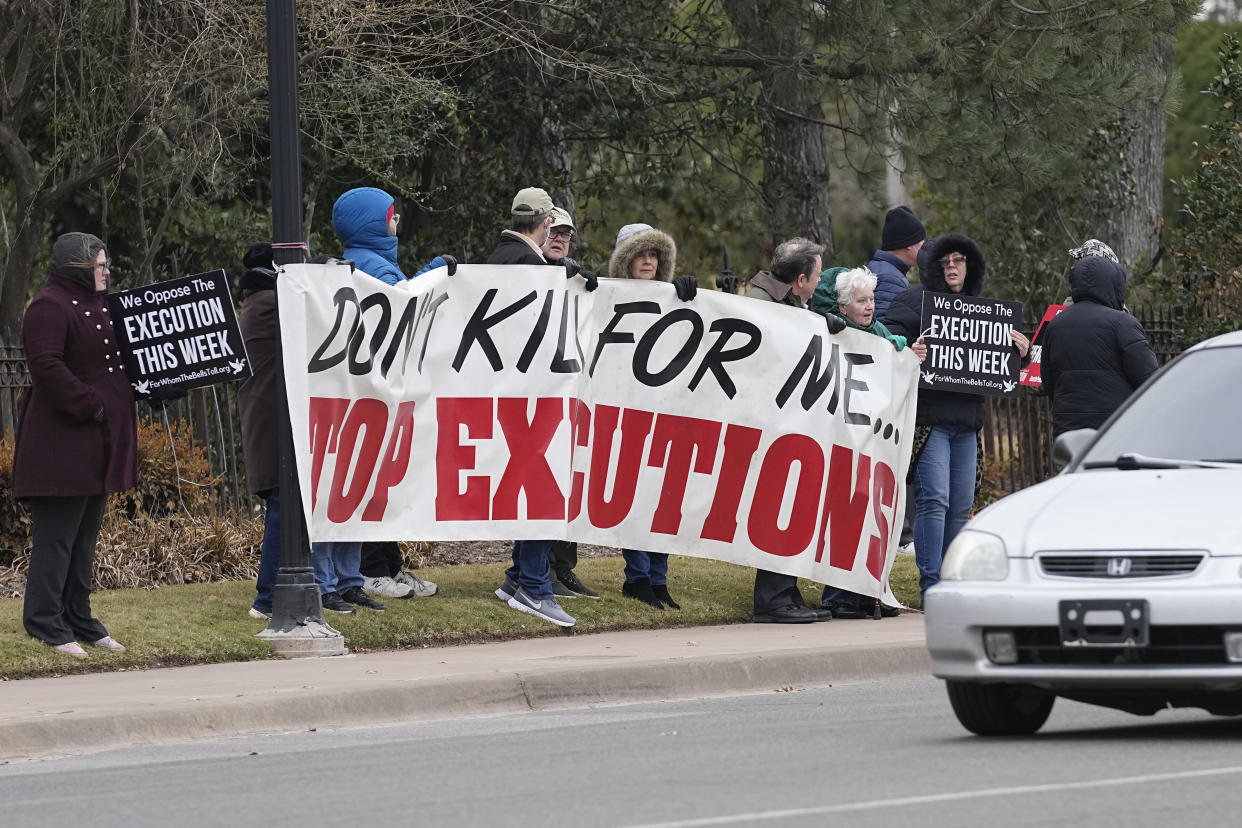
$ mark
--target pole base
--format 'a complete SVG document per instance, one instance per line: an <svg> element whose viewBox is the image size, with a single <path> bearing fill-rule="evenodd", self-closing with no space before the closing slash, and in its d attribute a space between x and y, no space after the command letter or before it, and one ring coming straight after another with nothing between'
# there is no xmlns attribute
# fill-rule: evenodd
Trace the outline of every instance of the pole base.
<svg viewBox="0 0 1242 828"><path fill-rule="evenodd" d="M309 619L304 622L280 629L268 628L256 634L256 637L269 643L277 654L287 658L320 657L345 655L349 652L340 633L325 622Z"/></svg>

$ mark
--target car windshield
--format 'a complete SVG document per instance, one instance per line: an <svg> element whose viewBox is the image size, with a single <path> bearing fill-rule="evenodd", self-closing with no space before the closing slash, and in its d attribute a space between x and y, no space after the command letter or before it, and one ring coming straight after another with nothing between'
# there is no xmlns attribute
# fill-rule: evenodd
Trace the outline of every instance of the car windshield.
<svg viewBox="0 0 1242 828"><path fill-rule="evenodd" d="M1188 354L1149 386L1100 437L1083 459L1080 468L1096 468L1115 465L1118 458L1128 454L1141 455L1138 463L1123 463L1122 467L1150 467L1155 464L1143 461L1153 458L1172 460L1242 462L1242 430L1237 423L1242 406L1242 347L1216 347Z"/></svg>

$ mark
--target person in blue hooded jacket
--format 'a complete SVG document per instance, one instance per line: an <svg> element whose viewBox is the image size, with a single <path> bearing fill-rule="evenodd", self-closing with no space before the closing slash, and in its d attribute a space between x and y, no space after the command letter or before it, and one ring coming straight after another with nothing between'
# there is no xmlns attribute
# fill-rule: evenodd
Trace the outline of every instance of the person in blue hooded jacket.
<svg viewBox="0 0 1242 828"><path fill-rule="evenodd" d="M397 263L398 242L396 237L399 215L395 213L395 205L393 197L381 189L370 187L349 189L338 198L333 207L332 220L334 230L344 244L344 258L353 261L356 268L389 285L395 285L407 279Z"/></svg>

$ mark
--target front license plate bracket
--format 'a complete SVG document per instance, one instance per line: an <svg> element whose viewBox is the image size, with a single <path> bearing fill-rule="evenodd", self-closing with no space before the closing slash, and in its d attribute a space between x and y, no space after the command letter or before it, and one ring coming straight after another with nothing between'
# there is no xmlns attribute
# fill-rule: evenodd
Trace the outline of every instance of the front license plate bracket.
<svg viewBox="0 0 1242 828"><path fill-rule="evenodd" d="M1059 631L1062 645L1068 647L1146 647L1149 643L1149 609L1147 600L1135 599L1099 599L1095 600L1064 600L1059 602Z"/></svg>

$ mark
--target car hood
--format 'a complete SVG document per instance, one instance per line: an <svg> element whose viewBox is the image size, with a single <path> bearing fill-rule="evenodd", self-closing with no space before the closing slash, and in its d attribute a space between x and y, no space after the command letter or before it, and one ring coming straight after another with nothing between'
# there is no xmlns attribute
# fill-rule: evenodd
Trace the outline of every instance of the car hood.
<svg viewBox="0 0 1242 828"><path fill-rule="evenodd" d="M1207 549L1213 556L1242 556L1242 533L1238 528L1239 494L1242 490L1242 468L1228 469L1137 470L1133 471L1098 470L1064 474L1009 496L984 509L967 527L1002 536L1011 557L1030 557L1039 552L1054 550L1144 550Z"/></svg>

